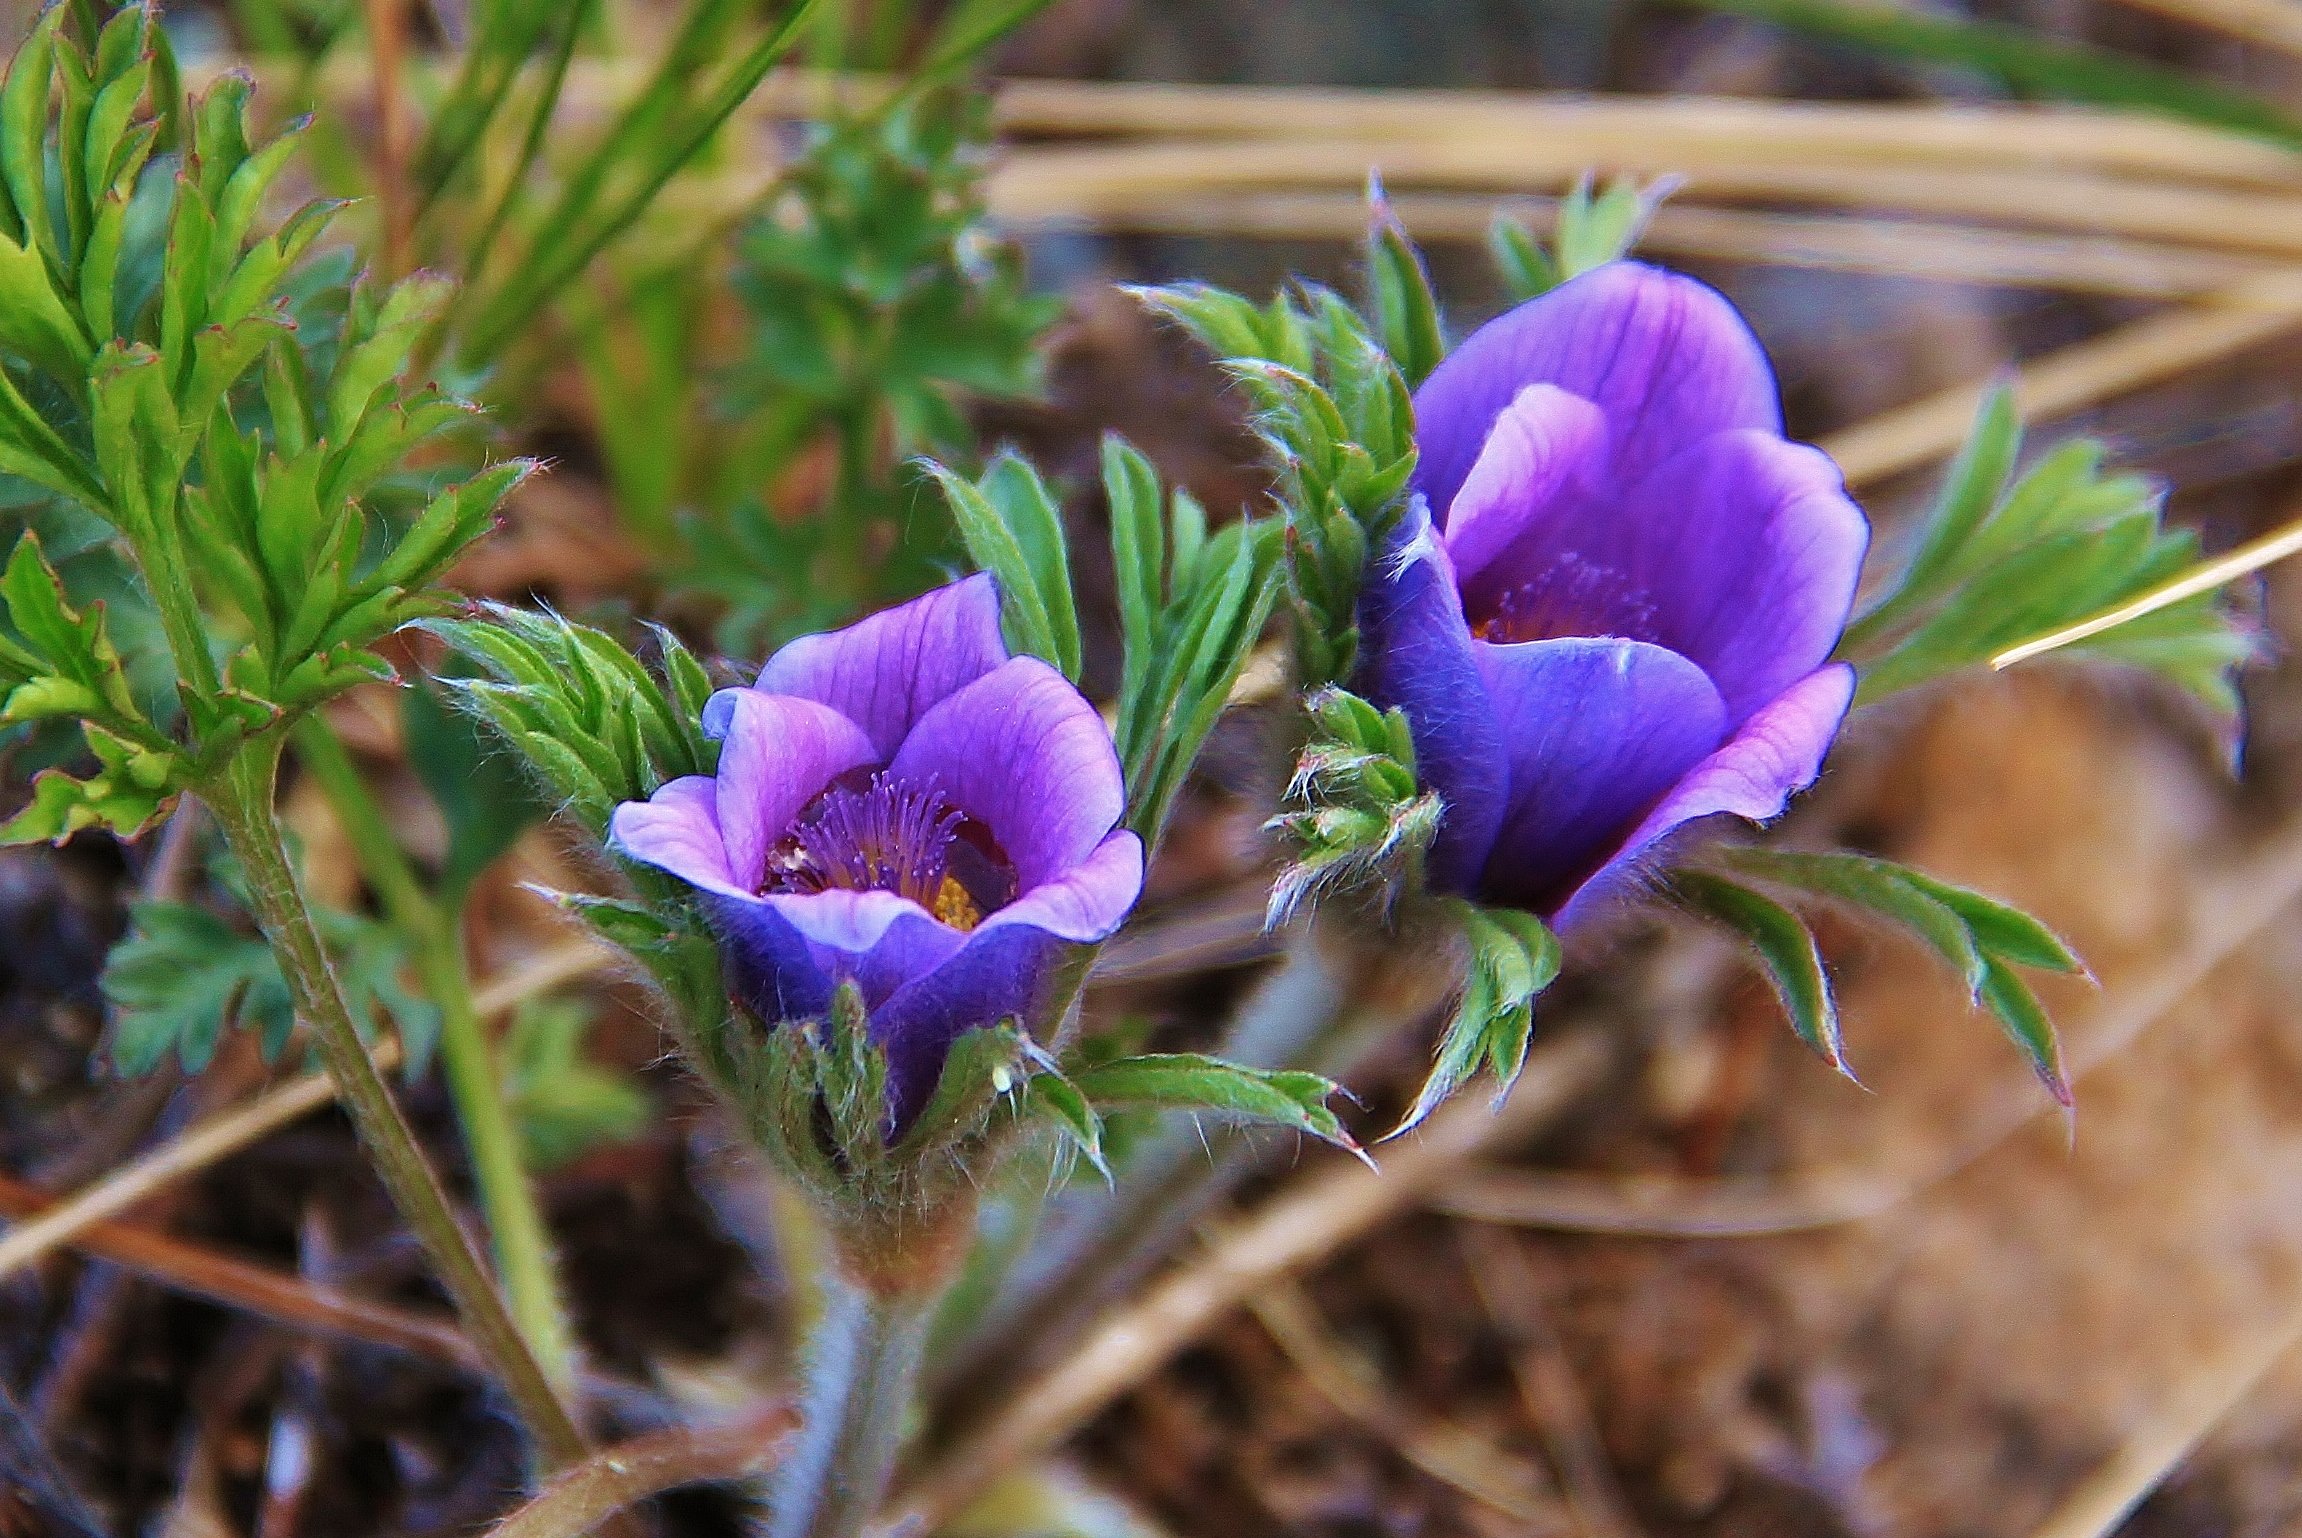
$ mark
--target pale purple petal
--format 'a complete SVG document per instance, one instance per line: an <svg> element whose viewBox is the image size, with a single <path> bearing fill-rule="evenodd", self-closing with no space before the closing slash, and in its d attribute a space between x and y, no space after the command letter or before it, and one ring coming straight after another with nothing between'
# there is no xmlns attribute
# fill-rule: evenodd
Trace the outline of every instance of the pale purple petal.
<svg viewBox="0 0 2302 1538"><path fill-rule="evenodd" d="M1619 572L1652 610L1645 637L1701 664L1719 689L1733 723L1743 720L1828 660L1849 616L1869 537L1867 519L1848 497L1838 467L1819 450L1758 431L1716 433L1660 467L1626 495L1608 517L1561 536L1559 546Z"/></svg>
<svg viewBox="0 0 2302 1538"><path fill-rule="evenodd" d="M1588 504L1595 493L1602 493L1612 446L1607 422L1596 405L1547 383L1525 387L1500 415L1454 501L1446 522L1444 543L1460 584L1471 585L1499 554L1551 527L1564 504Z"/></svg>
<svg viewBox="0 0 2302 1538"><path fill-rule="evenodd" d="M1612 431L1618 479L1632 479L1698 438L1733 427L1780 432L1780 404L1771 368L1757 340L1724 296L1690 278L1629 261L1602 266L1510 311L1474 333L1433 371L1416 393L1417 485L1429 498L1442 526L1498 415L1529 385L1547 383L1597 404Z"/></svg>
<svg viewBox="0 0 2302 1538"><path fill-rule="evenodd" d="M799 638L780 649L762 668L757 689L818 701L856 722L871 739L881 761L891 760L908 733L931 707L1006 662L1009 655L1000 633L998 588L989 574L977 574L866 618L843 630Z"/></svg>
<svg viewBox="0 0 2302 1538"><path fill-rule="evenodd" d="M1450 559L1431 531L1427 508L1418 499L1409 509L1392 544L1371 563L1360 603L1361 659L1353 686L1375 705L1405 710L1416 752L1418 777L1444 802L1443 819L1426 867L1430 882L1443 891L1468 892L1485 860L1503 813L1508 788L1503 749L1474 657Z"/></svg>
<svg viewBox="0 0 2302 1538"><path fill-rule="evenodd" d="M1509 762L1510 803L1478 884L1481 897L1547 912L1617 848L1623 835L1694 766L1719 745L1727 727L1718 693L1695 664L1660 647L1634 641L1562 639L1474 648Z"/></svg>
<svg viewBox="0 0 2302 1538"><path fill-rule="evenodd" d="M1791 795L1814 782L1851 701L1856 675L1846 664L1831 664L1816 670L1748 719L1725 744L1695 765L1641 820L1601 868L1571 896L1558 917L1562 927L1594 911L1633 874L1641 855L1673 830L1693 820L1715 814L1730 814L1761 821L1780 815Z"/></svg>
<svg viewBox="0 0 2302 1538"><path fill-rule="evenodd" d="M724 741L717 770L716 813L731 878L740 889L757 890L764 872L767 851L780 839L800 812L842 773L878 762L879 754L855 722L817 702L747 689L721 690L711 702Z"/></svg>
<svg viewBox="0 0 2302 1538"><path fill-rule="evenodd" d="M929 709L897 752L889 771L903 780L937 784L951 804L987 827L1013 864L1023 893L1058 877L1087 858L1125 812L1125 788L1112 735L1093 706L1057 671L1034 657L1009 661Z"/></svg>
<svg viewBox="0 0 2302 1538"><path fill-rule="evenodd" d="M629 859L657 867L697 887L741 897L749 893L732 875L715 813L716 782L709 776L686 776L666 783L647 801L618 804L611 815L607 842L609 849Z"/></svg>
<svg viewBox="0 0 2302 1538"><path fill-rule="evenodd" d="M1055 879L1033 887L1014 902L988 916L976 932L1012 925L1028 925L1062 940L1083 943L1103 940L1116 931L1140 896L1145 872L1142 842L1134 832L1122 828L1107 835L1085 861Z"/></svg>

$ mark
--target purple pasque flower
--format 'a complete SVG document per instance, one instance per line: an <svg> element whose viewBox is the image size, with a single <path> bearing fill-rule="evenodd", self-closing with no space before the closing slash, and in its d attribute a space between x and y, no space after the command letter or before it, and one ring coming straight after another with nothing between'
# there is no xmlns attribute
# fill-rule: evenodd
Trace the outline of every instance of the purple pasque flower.
<svg viewBox="0 0 2302 1538"><path fill-rule="evenodd" d="M753 687L722 690L705 707L704 730L723 743L716 776L680 777L612 815L610 847L694 885L722 945L738 996L767 1023L822 1016L842 980L860 987L873 1039L889 1054L891 1116L906 1127L936 1083L949 1045L964 1031L1015 1016L1034 1026L1064 946L1109 937L1142 889L1143 851L1137 835L1118 826L1127 798L1112 737L1094 707L1053 667L1006 651L993 578L978 574L836 632L796 639L769 659Z"/></svg>
<svg viewBox="0 0 2302 1538"><path fill-rule="evenodd" d="M1784 439L1777 386L1760 344L1724 297L1693 279L1619 261L1580 276L1485 325L1432 372L1415 395L1419 494L1362 595L1361 692L1408 712L1422 776L1447 806L1427 867L1434 887L1541 913L1563 926L1590 914L1671 830L1712 813L1767 819L1815 777L1852 697L1852 669L1827 661L1848 619L1869 527L1825 454Z"/></svg>

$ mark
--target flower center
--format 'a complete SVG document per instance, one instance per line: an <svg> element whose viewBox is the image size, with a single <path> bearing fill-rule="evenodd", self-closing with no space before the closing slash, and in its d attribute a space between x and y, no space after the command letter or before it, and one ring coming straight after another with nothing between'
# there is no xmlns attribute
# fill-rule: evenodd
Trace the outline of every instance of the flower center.
<svg viewBox="0 0 2302 1538"><path fill-rule="evenodd" d="M1495 594L1473 626L1479 637L1493 643L1512 643L1568 637L1614 636L1630 639L1652 639L1656 611L1652 600L1621 571L1589 560L1572 551L1560 553L1538 576Z"/></svg>
<svg viewBox="0 0 2302 1538"><path fill-rule="evenodd" d="M1012 865L986 828L949 803L936 783L897 780L885 772L844 776L806 808L769 852L761 891L805 894L830 890L891 891L920 904L941 921L961 930L974 930L986 914L1014 899L1016 880Z"/></svg>

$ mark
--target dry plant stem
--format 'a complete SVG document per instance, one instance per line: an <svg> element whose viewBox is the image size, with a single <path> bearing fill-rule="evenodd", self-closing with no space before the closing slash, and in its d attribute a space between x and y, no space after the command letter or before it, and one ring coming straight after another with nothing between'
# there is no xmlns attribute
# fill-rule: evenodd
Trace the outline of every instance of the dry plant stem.
<svg viewBox="0 0 2302 1538"><path fill-rule="evenodd" d="M1028 1375L1071 1348L1098 1315L1176 1250L1194 1227L1255 1167L1261 1147L1222 1130L1220 1153L1194 1118L1170 1116L1146 1145L1129 1156L1109 1190L1082 1192L1056 1214L960 1350L937 1374L957 1394L948 1417L962 1426L988 1406L985 1395ZM1250 1067L1301 1066L1320 1038L1335 1030L1352 992L1334 948L1299 930L1278 969L1256 986L1215 1053Z"/></svg>
<svg viewBox="0 0 2302 1538"><path fill-rule="evenodd" d="M2149 317L2028 362L2011 375L2017 404L2027 420L2044 421L2183 373L2302 328L2302 293L2285 284L2261 288L2241 284L2209 304ZM1873 484L1948 456L1964 442L1987 385L1958 385L1824 438L1819 445L1839 464L1851 486Z"/></svg>
<svg viewBox="0 0 2302 1538"><path fill-rule="evenodd" d="M2058 170L1973 166L1882 166L1812 161L1688 143L1668 153L1626 153L1596 162L1603 172L1681 176L1687 193L1705 199L1761 199L1933 215L2021 226L2146 238L2210 249L2302 254L2302 197ZM1404 143L1354 138L1169 141L1016 149L1001 161L986 187L991 212L1005 221L1121 217L1145 203L1201 196L1360 187L1373 166L1395 191L1561 192L1595 167L1592 157L1551 144L1505 139Z"/></svg>
<svg viewBox="0 0 2302 1538"><path fill-rule="evenodd" d="M1913 220L1781 213L1699 205L1681 198L1660 209L1639 243L1642 251L1819 270L1889 275L1931 281L2187 300L2283 269L2279 259L2082 234L2028 232ZM1368 214L1362 192L1311 190L1152 200L1102 212L1090 222L1098 231L1356 241L1364 236ZM1558 200L1545 196L1403 191L1389 195L1390 207L1420 243L1483 243L1498 214L1546 228L1555 216ZM1042 223L1057 230L1080 220L1052 215Z"/></svg>
<svg viewBox="0 0 2302 1538"><path fill-rule="evenodd" d="M490 1530L488 1538L579 1538L640 1501L680 1486L753 1477L773 1469L795 1419L790 1409L780 1405L725 1426L673 1429L642 1437L607 1450L558 1474L534 1499Z"/></svg>
<svg viewBox="0 0 2302 1538"><path fill-rule="evenodd" d="M410 127L402 79L405 54L405 0L363 0L373 62L372 78L373 100L378 122L376 179L381 207L385 276L390 279L407 271L413 213L408 182Z"/></svg>
<svg viewBox="0 0 2302 1538"><path fill-rule="evenodd" d="M1249 1309L1307 1383L1339 1411L1384 1439L1411 1465L1524 1526L1518 1530L1530 1535L1568 1530L1541 1472L1458 1426L1426 1420L1400 1407L1372 1367L1336 1338L1299 1282L1289 1279L1247 1300Z"/></svg>
<svg viewBox="0 0 2302 1538"><path fill-rule="evenodd" d="M0 1279L7 1275L165 1187L198 1172L335 1102L336 1082L324 1072L300 1076L237 1107L216 1114L62 1200L0 1238ZM602 969L609 957L601 945L586 939L540 954L482 985L473 998L480 1018L490 1018L529 998ZM379 1073L389 1072L400 1062L401 1048L396 1039L386 1039L369 1054Z"/></svg>
<svg viewBox="0 0 2302 1538"><path fill-rule="evenodd" d="M933 1462L902 1495L886 1534L929 1532L958 1513L1006 1470L1052 1449L1088 1418L1156 1371L1209 1327L1273 1282L1316 1264L1424 1197L1482 1151L1522 1137L1597 1081L1606 1060L1606 1047L1594 1029L1562 1027L1531 1054L1515 1090L1498 1112L1482 1096L1463 1097L1438 1112L1417 1134L1390 1144L1380 1171L1340 1162L1213 1236L1205 1254L1108 1319L1066 1360L1012 1396L1003 1412Z"/></svg>
<svg viewBox="0 0 2302 1538"><path fill-rule="evenodd" d="M369 1344L382 1345L468 1371L484 1371L484 1365L465 1337L445 1318L434 1318L370 1300L128 1224L104 1221L81 1226L72 1237L74 1247L161 1285L294 1328L322 1332ZM19 1182L0 1176L0 1215L30 1217L52 1209L44 1195Z"/></svg>
<svg viewBox="0 0 2302 1538"><path fill-rule="evenodd" d="M521 1335L484 1265L467 1240L433 1168L362 1045L287 853L272 801L280 744L268 737L243 750L228 766L210 801L231 848L243 867L255 915L276 952L297 1012L310 1024L316 1045L381 1180L424 1249L473 1341L515 1407L543 1467L557 1468L587 1455L584 1439Z"/></svg>
<svg viewBox="0 0 2302 1538"><path fill-rule="evenodd" d="M2123 1526L2126 1518L2183 1463L2205 1439L2302 1341L2302 1308L2298 1308L2264 1334L2252 1334L2220 1354L2187 1383L2178 1386L2166 1410L2128 1440L2054 1510L2030 1538L2108 1538Z"/></svg>
<svg viewBox="0 0 2302 1538"><path fill-rule="evenodd" d="M443 1064L508 1303L515 1319L547 1376L564 1391L574 1379L574 1337L560 1293L553 1251L511 1117L495 1049L475 1003L458 909L448 906L424 890L360 772L325 720L313 715L298 725L293 739L304 767L318 783L348 836L362 870L392 921L411 940L414 967L441 1016L440 1043Z"/></svg>
<svg viewBox="0 0 2302 1538"><path fill-rule="evenodd" d="M1019 79L1002 82L994 106L994 124L1001 133L1040 139L1155 137L1233 139L1247 137L1388 145L1457 141L1534 145L1587 165L1607 165L1629 155L1682 161L1696 154L1727 153L1765 162L2092 169L2197 182L2302 187L2302 156L2247 137L2130 112L2071 106L1809 102L1711 96L1237 86ZM742 109L747 123L820 118L835 103L866 111L897 87L891 77L788 68L772 73ZM588 119L618 111L645 86L647 60L576 60L565 92L570 113ZM341 54L321 65L310 89L340 101L372 91L372 72L363 61ZM226 67L251 68L267 82L300 69L254 61L186 62L186 80L201 85ZM2288 0L2206 0L2218 8L2288 6ZM420 57L407 63L411 82L439 66ZM2195 0L2135 0L2188 9Z"/></svg>

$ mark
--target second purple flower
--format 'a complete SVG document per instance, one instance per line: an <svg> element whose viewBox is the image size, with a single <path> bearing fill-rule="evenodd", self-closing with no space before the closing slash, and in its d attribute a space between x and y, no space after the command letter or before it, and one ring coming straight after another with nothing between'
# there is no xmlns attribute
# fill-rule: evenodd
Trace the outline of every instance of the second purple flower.
<svg viewBox="0 0 2302 1538"><path fill-rule="evenodd" d="M1774 377L1760 345L1724 298L1691 279L1620 261L1573 280L1482 328L1436 369L1416 394L1419 496L1388 551L1377 557L1362 603L1361 692L1408 714L1422 778L1446 803L1428 867L1433 886L1571 923L1589 912L1666 833L1710 813L1769 818L1816 775L1852 696L1852 669L1828 661L1849 615L1869 529L1827 456L1785 439Z"/></svg>
<svg viewBox="0 0 2302 1538"><path fill-rule="evenodd" d="M1127 798L1113 741L1096 710L1059 672L1034 658L1011 658L1001 638L997 587L979 574L834 633L795 640L767 662L754 687L721 691L705 709L705 731L724 742L716 777L683 777L613 814L612 846L697 888L744 1002L767 1023L822 1016L841 982L855 982L869 1011L871 1037L889 1054L891 1117L905 1126L937 1082L948 1047L962 1032L1013 1017L1035 1028L1063 948L1109 937L1141 893L1144 854L1137 835L1118 826Z"/></svg>

